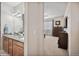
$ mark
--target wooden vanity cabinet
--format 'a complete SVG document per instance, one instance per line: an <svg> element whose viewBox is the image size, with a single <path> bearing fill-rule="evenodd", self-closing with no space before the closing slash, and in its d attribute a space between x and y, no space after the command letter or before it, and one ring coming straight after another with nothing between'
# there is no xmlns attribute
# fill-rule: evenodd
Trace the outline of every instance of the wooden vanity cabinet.
<svg viewBox="0 0 79 59"><path fill-rule="evenodd" d="M8 53L8 38L4 36L3 39L3 48L6 53Z"/></svg>
<svg viewBox="0 0 79 59"><path fill-rule="evenodd" d="M9 55L11 55L12 57L13 53L13 40L10 38L8 38L8 45L9 43L8 47L8 51Z"/></svg>
<svg viewBox="0 0 79 59"><path fill-rule="evenodd" d="M20 42L14 40L13 43L13 56L23 56L24 54L24 46L23 48L24 44Z"/></svg>
<svg viewBox="0 0 79 59"><path fill-rule="evenodd" d="M14 56L24 56L24 43L11 38L7 37L4 36L3 39L3 47L4 51L8 53L9 55Z"/></svg>

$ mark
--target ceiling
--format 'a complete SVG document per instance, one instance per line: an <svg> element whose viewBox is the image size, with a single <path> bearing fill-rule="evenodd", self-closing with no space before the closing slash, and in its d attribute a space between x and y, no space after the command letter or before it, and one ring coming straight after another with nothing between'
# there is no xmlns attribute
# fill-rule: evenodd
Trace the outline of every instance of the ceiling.
<svg viewBox="0 0 79 59"><path fill-rule="evenodd" d="M20 4L22 2L5 2L5 6L6 5L10 7L14 7Z"/></svg>
<svg viewBox="0 0 79 59"><path fill-rule="evenodd" d="M45 2L44 5L44 18L51 18L60 16L64 16L65 10L66 10L67 2Z"/></svg>
<svg viewBox="0 0 79 59"><path fill-rule="evenodd" d="M24 15L24 3L22 2L2 2L2 3L5 7L6 9L8 6L8 10L11 14L11 15L15 16L19 16L20 17L23 13Z"/></svg>

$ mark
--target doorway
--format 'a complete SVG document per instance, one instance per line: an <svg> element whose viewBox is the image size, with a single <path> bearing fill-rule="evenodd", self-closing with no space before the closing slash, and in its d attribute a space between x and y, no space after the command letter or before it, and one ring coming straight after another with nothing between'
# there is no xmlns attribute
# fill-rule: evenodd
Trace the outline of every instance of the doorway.
<svg viewBox="0 0 79 59"><path fill-rule="evenodd" d="M44 5L44 55L49 56L67 56L68 54L68 34L66 30L67 28L67 17L64 17L65 12L67 4L66 2L45 2Z"/></svg>

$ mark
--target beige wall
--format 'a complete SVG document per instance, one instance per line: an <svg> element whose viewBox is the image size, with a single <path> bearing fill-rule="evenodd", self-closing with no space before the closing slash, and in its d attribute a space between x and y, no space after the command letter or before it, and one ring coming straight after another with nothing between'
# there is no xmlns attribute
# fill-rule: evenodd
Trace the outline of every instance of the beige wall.
<svg viewBox="0 0 79 59"><path fill-rule="evenodd" d="M66 16L68 16L68 26L67 30L69 38L68 39L69 43L68 44L69 49L68 47L69 55L72 56L77 56L78 55L79 57L79 3L69 3L68 7L67 5L67 9L65 15Z"/></svg>
<svg viewBox="0 0 79 59"><path fill-rule="evenodd" d="M26 16L25 18L25 22L28 24L25 24L25 35L28 35L25 37L25 43L24 41L25 45L27 43L27 46L25 46L25 49L27 48L27 51L25 50L25 55L32 55L30 56L37 55L43 55L43 3L39 3L35 2L36 3L29 2L31 3L25 3L26 7L27 5L26 10L27 10L26 13L27 18ZM27 40L28 42L26 42ZM26 28L26 26L27 26L27 27ZM26 33L27 33L28 34L26 34ZM28 36L28 37L27 38L27 36Z"/></svg>
<svg viewBox="0 0 79 59"><path fill-rule="evenodd" d="M71 50L71 46L70 48L71 44L71 3L67 3L69 4L67 5L65 13L64 18L67 17L68 17L68 26L65 30L67 31L68 35L68 53L70 56L71 52L70 54Z"/></svg>
<svg viewBox="0 0 79 59"><path fill-rule="evenodd" d="M56 21L60 21L60 23L59 27L64 27L65 25L65 21L64 16L61 16L54 18L54 27L58 27L57 26L55 23Z"/></svg>
<svg viewBox="0 0 79 59"><path fill-rule="evenodd" d="M28 16L28 3L24 3L25 10L24 15L24 55L27 56L28 54L28 44L27 46L28 42L29 38L28 40L28 32L29 34L28 30L29 30L28 26L29 28L28 23L28 19L29 21Z"/></svg>
<svg viewBox="0 0 79 59"><path fill-rule="evenodd" d="M71 17L72 21L71 28L72 26L71 31L71 35L72 33L71 38L71 47L70 45L71 49L70 52L71 50L71 54L69 55L78 55L79 57L79 3L72 3L71 6Z"/></svg>

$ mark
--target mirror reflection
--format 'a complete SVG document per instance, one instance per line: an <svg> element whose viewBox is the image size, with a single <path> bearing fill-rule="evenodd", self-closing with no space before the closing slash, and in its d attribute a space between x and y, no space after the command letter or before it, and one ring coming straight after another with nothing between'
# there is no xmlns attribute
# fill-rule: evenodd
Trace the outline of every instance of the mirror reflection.
<svg viewBox="0 0 79 59"><path fill-rule="evenodd" d="M4 29L3 27L4 31L4 34L8 34L17 35L19 37L23 37L24 35L24 3L10 3L6 2L8 3L3 3L3 8L7 7L6 8L5 10L4 8L5 13L3 14L7 15L6 18L5 24L4 25ZM6 9L7 9L7 10L6 11ZM4 17L5 17L5 16L4 15Z"/></svg>

